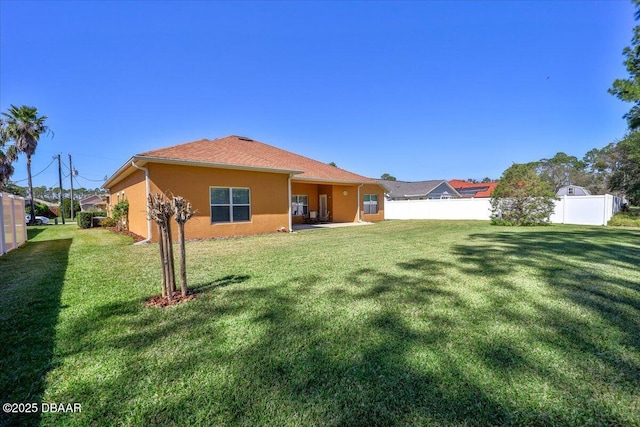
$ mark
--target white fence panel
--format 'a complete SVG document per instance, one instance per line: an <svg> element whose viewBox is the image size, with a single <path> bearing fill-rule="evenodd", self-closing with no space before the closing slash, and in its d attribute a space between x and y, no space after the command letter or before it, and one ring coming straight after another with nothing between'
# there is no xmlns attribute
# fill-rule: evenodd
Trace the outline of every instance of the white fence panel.
<svg viewBox="0 0 640 427"><path fill-rule="evenodd" d="M486 220L490 219L490 204L489 199L449 199L427 200L411 200L385 201L385 219L431 219Z"/></svg>
<svg viewBox="0 0 640 427"><path fill-rule="evenodd" d="M491 212L489 198L470 199L416 200L385 201L385 219L434 219L457 220L465 219L476 220L490 220ZM555 202L555 209L550 218L551 223L583 225L606 225L614 214L620 211L622 200L618 197L610 195L599 195L597 196L564 196Z"/></svg>
<svg viewBox="0 0 640 427"><path fill-rule="evenodd" d="M27 232L25 216L25 199L21 197L16 196L5 193L0 193L0 217L2 221L2 226L0 229L0 256L20 246L27 240Z"/></svg>

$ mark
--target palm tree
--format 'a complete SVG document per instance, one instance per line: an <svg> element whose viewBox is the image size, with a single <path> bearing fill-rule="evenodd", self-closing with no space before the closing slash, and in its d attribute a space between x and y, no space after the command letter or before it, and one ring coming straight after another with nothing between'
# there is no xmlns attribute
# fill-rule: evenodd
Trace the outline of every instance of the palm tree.
<svg viewBox="0 0 640 427"><path fill-rule="evenodd" d="M4 184L7 179L13 175L14 171L12 164L17 158L17 151L15 145L10 145L5 150L6 143L8 142L8 138L5 129L4 121L0 118L0 190L2 190Z"/></svg>
<svg viewBox="0 0 640 427"><path fill-rule="evenodd" d="M28 186L31 197L30 206L30 224L35 223L35 213L33 197L33 190L31 170L31 157L35 152L41 134L50 132L49 128L45 124L47 116L38 116L37 108L24 105L20 107L12 105L8 112L1 114L6 117L3 133L3 138L14 141L17 152L26 154L27 160Z"/></svg>

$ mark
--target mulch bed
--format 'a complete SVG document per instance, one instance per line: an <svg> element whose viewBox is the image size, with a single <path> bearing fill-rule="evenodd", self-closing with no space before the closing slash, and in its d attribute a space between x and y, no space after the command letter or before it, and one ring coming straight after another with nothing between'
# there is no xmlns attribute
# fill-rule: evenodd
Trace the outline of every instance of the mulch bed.
<svg viewBox="0 0 640 427"><path fill-rule="evenodd" d="M120 230L120 231L115 227L104 227L107 229L117 234L124 235L128 236L133 238L135 244L136 243L145 240L145 238L141 236L131 232L127 230Z"/></svg>
<svg viewBox="0 0 640 427"><path fill-rule="evenodd" d="M145 307L156 307L163 308L175 305L184 302L192 300L195 298L195 293L192 291L188 291L186 296L182 296L181 291L175 291L172 296L172 300L169 300L168 298L161 295L157 295L148 299L145 303Z"/></svg>

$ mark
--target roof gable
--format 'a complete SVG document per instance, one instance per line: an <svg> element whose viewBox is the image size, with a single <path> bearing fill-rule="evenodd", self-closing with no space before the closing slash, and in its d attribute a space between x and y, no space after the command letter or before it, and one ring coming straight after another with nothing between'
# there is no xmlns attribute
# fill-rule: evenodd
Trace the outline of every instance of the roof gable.
<svg viewBox="0 0 640 427"><path fill-rule="evenodd" d="M459 195L453 187L445 180L436 180L409 182L403 181L395 181L377 180L379 184L383 186L387 191L389 198L394 199L409 199L428 198L430 194L437 190L442 190L442 194L446 193L454 197L459 197Z"/></svg>
<svg viewBox="0 0 640 427"><path fill-rule="evenodd" d="M282 149L248 138L233 135L212 140L205 139L141 153L135 157L147 159L148 161L161 160L192 162L214 165L225 165L229 167L252 168L279 171L294 171L296 179L313 180L325 180L343 182L374 182L374 180Z"/></svg>
<svg viewBox="0 0 640 427"><path fill-rule="evenodd" d="M449 181L449 184L457 190L460 193L462 197L477 197L475 198L491 197L491 195L497 186L498 182L481 183L472 183L467 181L454 179Z"/></svg>

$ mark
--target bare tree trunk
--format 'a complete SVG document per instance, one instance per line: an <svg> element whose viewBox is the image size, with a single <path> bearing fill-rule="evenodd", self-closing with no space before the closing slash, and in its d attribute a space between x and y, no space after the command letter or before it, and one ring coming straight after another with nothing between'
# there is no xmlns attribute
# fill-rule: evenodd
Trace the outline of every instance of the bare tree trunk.
<svg viewBox="0 0 640 427"><path fill-rule="evenodd" d="M181 290L182 296L186 296L188 290L187 286L186 265L185 241L184 232L184 223L179 221L178 226L179 235L180 251L180 268Z"/></svg>
<svg viewBox="0 0 640 427"><path fill-rule="evenodd" d="M174 255L172 238L171 233L170 219L171 218L167 217L166 227L167 245L168 249L167 253L169 261L169 281L171 293L176 291L175 271L174 262Z"/></svg>
<svg viewBox="0 0 640 427"><path fill-rule="evenodd" d="M158 227L159 243L158 241L159 246L159 250L162 272L162 296L167 298L167 282L166 265L164 245L163 231L161 226L158 222L157 227Z"/></svg>

